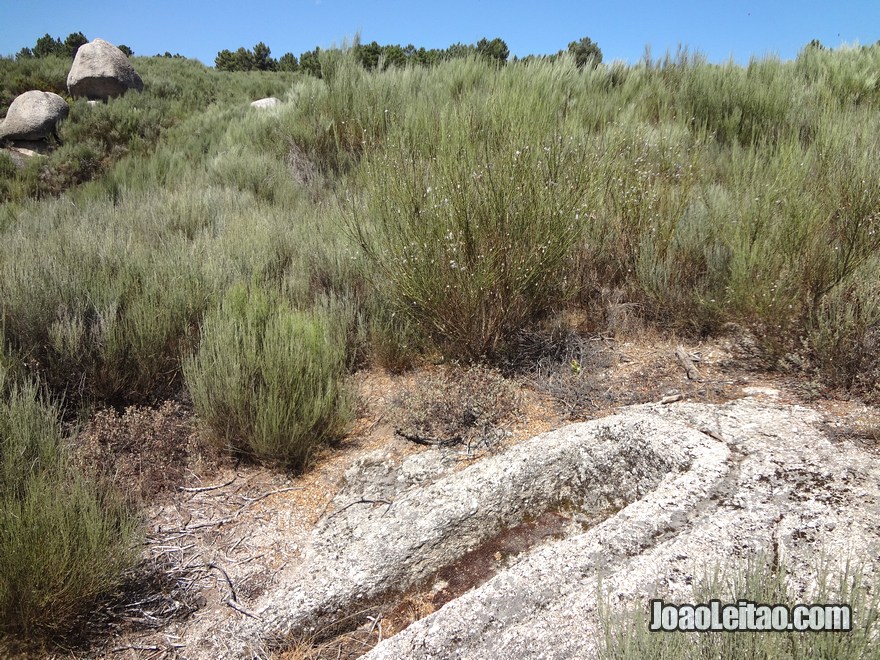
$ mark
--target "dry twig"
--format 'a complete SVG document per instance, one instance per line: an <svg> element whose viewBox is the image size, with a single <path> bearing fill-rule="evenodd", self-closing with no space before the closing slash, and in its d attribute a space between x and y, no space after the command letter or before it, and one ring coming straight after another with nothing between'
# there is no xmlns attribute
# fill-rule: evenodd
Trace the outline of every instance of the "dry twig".
<svg viewBox="0 0 880 660"><path fill-rule="evenodd" d="M391 506L392 502L384 499L374 500L363 498L352 502L351 502L328 516L327 517L328 520L333 517L341 513L351 507L358 504L385 504Z"/></svg>
<svg viewBox="0 0 880 660"><path fill-rule="evenodd" d="M197 487L179 487L180 490L191 493L195 493L206 492L223 488L233 483L238 477L237 475L231 479L223 484L219 484L211 486Z"/></svg>
<svg viewBox="0 0 880 660"><path fill-rule="evenodd" d="M395 429L396 434L405 439L418 444L429 446L436 446L440 447L445 446L450 446L462 443L464 439L460 436L456 436L448 439L439 439L409 434L399 429Z"/></svg>
<svg viewBox="0 0 880 660"><path fill-rule="evenodd" d="M702 376L696 367L683 346L679 345L675 350L675 356L685 369L687 376L689 380L699 381L703 380Z"/></svg>

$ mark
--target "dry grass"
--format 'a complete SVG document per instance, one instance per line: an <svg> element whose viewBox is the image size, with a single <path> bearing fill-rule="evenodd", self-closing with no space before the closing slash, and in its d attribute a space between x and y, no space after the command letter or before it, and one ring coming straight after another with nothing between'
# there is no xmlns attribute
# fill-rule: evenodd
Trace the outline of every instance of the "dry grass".
<svg viewBox="0 0 880 660"><path fill-rule="evenodd" d="M166 401L157 408L130 406L121 414L111 409L100 410L88 421L77 437L75 443L78 462L97 477L108 477L141 502L155 502L160 496L168 494L190 480L190 475L209 474L217 471L230 460L200 433L192 411L176 402Z"/></svg>
<svg viewBox="0 0 880 660"><path fill-rule="evenodd" d="M466 368L453 366L432 370L402 392L396 402L397 408L391 418L397 432L411 440L430 445L446 445L461 444L470 449L490 449L505 437L508 431L505 427L515 418L520 404L519 387L505 379L498 370L476 365Z"/></svg>

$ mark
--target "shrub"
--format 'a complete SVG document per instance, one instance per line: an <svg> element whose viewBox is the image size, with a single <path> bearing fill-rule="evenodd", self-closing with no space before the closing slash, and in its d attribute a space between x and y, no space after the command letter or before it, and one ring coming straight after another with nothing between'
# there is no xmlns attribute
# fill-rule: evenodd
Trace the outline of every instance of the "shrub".
<svg viewBox="0 0 880 660"><path fill-rule="evenodd" d="M0 202L59 194L65 190L98 177L128 155L144 159L157 145L168 144L183 161L183 142L211 140L216 116L201 117L212 105L228 109L236 104L246 108L246 102L265 96L282 95L296 77L288 73L240 73L223 75L194 60L155 58L137 58L134 64L144 80L145 88L142 93L130 93L103 103L90 105L83 100L74 101L67 97L66 78L71 62L67 58L47 57L13 61L0 58L0 116L18 93L33 89L54 91L71 101L70 114L57 131L63 147L40 161L41 176L37 179L28 170L7 176L0 174ZM194 126L180 127L194 116L199 119ZM187 171L192 169L192 162L185 162ZM200 123L209 125L207 131Z"/></svg>
<svg viewBox="0 0 880 660"><path fill-rule="evenodd" d="M877 267L863 271L859 276L837 286L822 299L809 333L809 342L821 373L830 384L854 389L875 398L880 396L880 293L877 286Z"/></svg>
<svg viewBox="0 0 880 660"><path fill-rule="evenodd" d="M404 372L413 366L417 356L424 348L424 341L410 317L396 313L393 304L380 294L374 300L374 304L370 307L366 327L368 347L368 357L374 365L387 369L394 373Z"/></svg>
<svg viewBox="0 0 880 660"><path fill-rule="evenodd" d="M442 128L452 136L431 157L415 157L410 148L393 147L368 162L368 202L365 210L353 210L351 229L378 272L391 287L401 312L411 316L436 342L448 357L470 359L496 355L507 338L567 296L565 270L571 248L580 236L587 165L579 144L559 137L532 144L514 134L504 134L502 125L483 130L463 123ZM472 146L474 129L479 147Z"/></svg>
<svg viewBox="0 0 880 660"><path fill-rule="evenodd" d="M407 389L397 402L397 409L393 420L397 431L408 437L432 444L464 443L469 448L480 445L490 447L505 435L503 426L518 411L520 400L516 387L496 370L481 365L474 365L468 368L456 367L430 372L426 377Z"/></svg>
<svg viewBox="0 0 880 660"><path fill-rule="evenodd" d="M14 60L0 57L0 115L5 115L9 105L18 95L31 90L39 90L56 93L63 96L67 94L66 80L71 64L70 59L65 57L52 56L43 58L21 59Z"/></svg>
<svg viewBox="0 0 880 660"><path fill-rule="evenodd" d="M55 389L132 404L176 386L180 351L189 352L207 300L240 280L283 289L295 307L308 308L324 294L346 300L357 308L360 355L400 369L434 346L453 358L498 360L517 334L570 304L594 305L613 291L622 305L664 328L702 335L730 321L757 330L772 358L807 345L830 380L863 389L872 378L869 364L829 357L873 345L870 319L859 306L872 297L857 280L880 247L880 185L875 175L880 145L879 45L853 49L805 50L796 62L757 59L745 67L711 64L685 50L656 62L578 67L571 55L493 67L464 47L449 49L464 57L435 66L364 70L355 51L313 52L323 78L276 72L216 72L191 59L135 58L147 89L95 107L77 101L59 132L65 142L47 157L31 159L21 170L0 155L0 202L0 272L0 311L6 315L6 335L21 360ZM62 87L69 63L48 59L0 60L2 104L19 85L44 79ZM251 110L246 102L272 94L291 101L269 116ZM832 338L835 317L852 329ZM27 200L64 192L64 200ZM828 368L846 362L849 377ZM596 319L595 306L581 310Z"/></svg>
<svg viewBox="0 0 880 660"><path fill-rule="evenodd" d="M115 208L106 204L85 204L80 208L58 202L38 207L42 212L38 221L30 207L19 215L0 249L0 312L4 317L4 334L10 345L53 391L75 404L81 400L120 403L152 402L172 393L180 383L180 354L191 351L195 328L207 304L208 292L184 236L168 235L153 214L160 200L153 198L152 205L145 205L136 197ZM161 218L162 222L172 223L176 218Z"/></svg>
<svg viewBox="0 0 880 660"><path fill-rule="evenodd" d="M101 596L107 594L121 582L122 575L136 560L137 521L122 500L106 487L86 481L68 462L55 409L43 403L34 385L5 384L5 372L0 371L0 391L5 392L0 408L0 632L22 634L28 637L64 631Z"/></svg>
<svg viewBox="0 0 880 660"><path fill-rule="evenodd" d="M76 438L75 460L86 475L109 479L125 491L128 498L137 504L154 502L157 495L176 491L190 475L216 473L220 454L216 447L209 444L203 434L196 432L195 417L190 409L172 401L166 401L160 407L130 406L121 413L109 408L97 411L82 427Z"/></svg>
<svg viewBox="0 0 880 660"><path fill-rule="evenodd" d="M331 310L296 311L279 295L267 289L237 285L230 290L219 305L203 322L200 349L185 364L184 370L195 408L217 439L236 452L285 464L296 469L304 469L317 446L342 432L349 419L347 400L340 381L345 363L344 327Z"/></svg>

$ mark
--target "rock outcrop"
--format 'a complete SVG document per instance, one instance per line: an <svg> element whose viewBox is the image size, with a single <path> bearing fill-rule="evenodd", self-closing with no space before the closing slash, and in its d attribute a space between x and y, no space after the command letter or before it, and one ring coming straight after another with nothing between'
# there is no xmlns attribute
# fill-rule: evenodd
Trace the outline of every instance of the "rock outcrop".
<svg viewBox="0 0 880 660"><path fill-rule="evenodd" d="M254 101L250 105L252 107L262 109L273 108L278 106L282 104L281 100L275 97L270 97Z"/></svg>
<svg viewBox="0 0 880 660"><path fill-rule="evenodd" d="M102 39L96 39L91 42L83 45L78 50L67 79L67 84L70 94L75 97L83 97L93 100L104 100L124 94L128 89L143 91L143 82L125 54L114 45Z"/></svg>
<svg viewBox="0 0 880 660"><path fill-rule="evenodd" d="M870 568L880 549L880 532L875 523L880 512L880 470L874 457L852 446L834 445L819 429L819 416L805 408L764 407L745 400L721 406L685 405L644 409L660 424L671 423L681 429L665 435L670 452L685 451L693 461L685 471L670 471L658 486L594 528L543 547L489 581L376 647L364 657L374 660L395 658L595 658L603 635L599 611L599 594L603 592L606 605L646 608L649 598L660 596L672 603L695 602L693 588L716 566L729 569L760 553L784 566L795 592L810 603L817 567L823 560L839 572L849 559ZM867 573L857 576L867 585L876 585L877 576ZM696 430L706 441L694 444L690 436Z"/></svg>
<svg viewBox="0 0 880 660"><path fill-rule="evenodd" d="M496 538L546 512L568 521L557 533L529 551L499 560L497 574L373 649L369 658L595 657L600 630L597 603L599 575L618 603L643 604L659 588L676 602L689 602L701 570L716 564L724 566L760 552L772 552L806 594L817 557L874 559L880 551L880 464L860 447L832 443L822 430L820 414L806 408L768 404L749 398L722 405L688 404L636 406L608 418L570 426L541 435L457 472L434 450L410 458L398 467L380 457L354 467L301 558L276 574L273 587L257 599L240 603L249 613L219 611L224 620L188 631L187 657L242 657L301 635L308 635L397 594L434 585L440 571L477 554ZM875 576L864 574L865 584L875 585Z"/></svg>
<svg viewBox="0 0 880 660"><path fill-rule="evenodd" d="M15 98L9 108L6 116L0 125L0 140L31 141L45 139L54 133L58 123L68 115L69 107L65 100L57 94L35 90L26 92Z"/></svg>

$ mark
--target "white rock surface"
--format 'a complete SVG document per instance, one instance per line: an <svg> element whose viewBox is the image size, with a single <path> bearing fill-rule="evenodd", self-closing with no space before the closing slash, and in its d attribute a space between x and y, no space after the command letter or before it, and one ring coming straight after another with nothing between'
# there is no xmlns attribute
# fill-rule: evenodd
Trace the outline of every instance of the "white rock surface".
<svg viewBox="0 0 880 660"><path fill-rule="evenodd" d="M254 101L250 104L252 108L264 109L273 108L281 105L282 101L275 97L266 98Z"/></svg>
<svg viewBox="0 0 880 660"><path fill-rule="evenodd" d="M740 561L760 551L774 552L795 578L808 575L818 556L876 559L880 550L880 471L875 457L854 446L830 442L820 429L821 416L815 411L748 398L722 405L690 404L636 406L608 418L570 426L539 436L452 474L440 453L431 450L395 466L378 454L352 468L341 491L318 526L303 556L277 573L272 589L243 604L257 619L226 608L209 617L197 617L184 634L187 657L250 657L296 636L309 633L413 586L429 584L438 571L501 532L547 510L559 509L606 517L588 529L571 524L565 538L548 542L523 555L496 576L376 647L368 658L587 658L596 655L598 576L619 602L643 604L660 586L668 596L687 602L696 579L707 566Z"/></svg>

